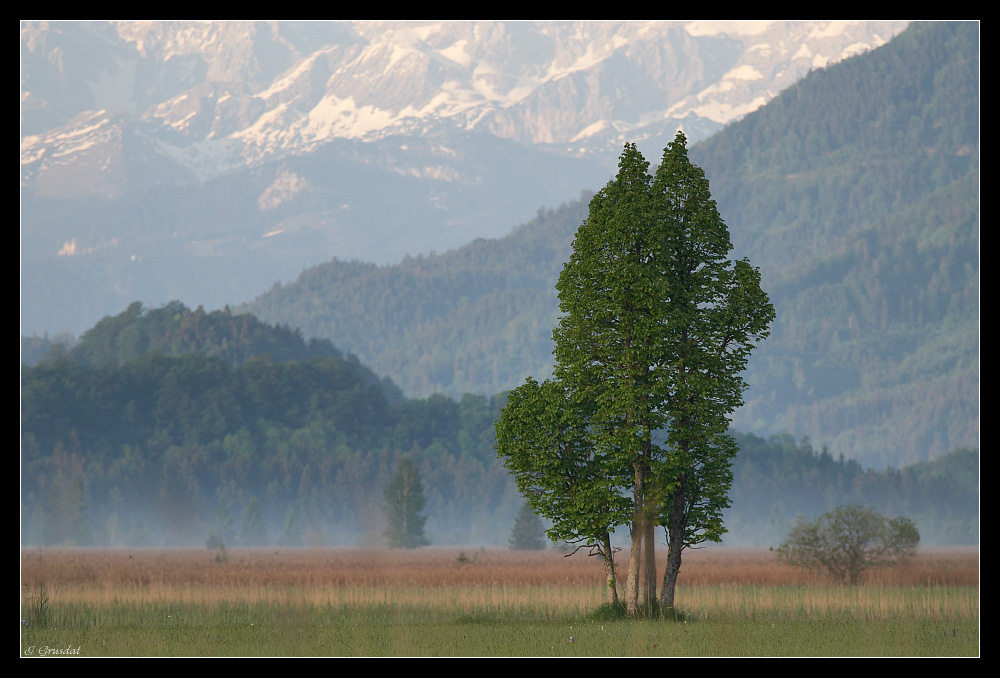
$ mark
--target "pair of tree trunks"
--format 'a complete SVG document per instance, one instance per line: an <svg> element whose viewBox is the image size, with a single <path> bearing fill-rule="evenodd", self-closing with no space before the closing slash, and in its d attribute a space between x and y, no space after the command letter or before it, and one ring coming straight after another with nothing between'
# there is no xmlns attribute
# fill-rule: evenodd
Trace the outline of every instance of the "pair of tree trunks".
<svg viewBox="0 0 1000 678"><path fill-rule="evenodd" d="M635 494L634 498L635 512L632 524L631 552L629 562L626 599L626 612L631 617L641 616L652 616L656 600L655 524L655 517L652 513L652 504L646 496L644 480L647 474L644 468L640 467L635 470ZM640 588L642 592L642 600L640 608Z"/></svg>
<svg viewBox="0 0 1000 678"><path fill-rule="evenodd" d="M674 597L677 579L681 564L681 552L684 547L683 540L678 537L668 541L667 563L660 591L659 599L657 599L657 574L655 540L655 526L653 518L647 514L641 517L641 528L637 525L634 533L641 533L641 539L632 539L632 551L630 555L629 578L627 585L627 614L632 617L641 616L651 617L658 610L660 614L674 616ZM675 523L670 526L670 534L681 535L685 532L681 523L683 512L674 509ZM683 492L676 492L672 501L683 503ZM641 569L642 576L640 585L638 575ZM642 600L640 605L639 593L642 589Z"/></svg>

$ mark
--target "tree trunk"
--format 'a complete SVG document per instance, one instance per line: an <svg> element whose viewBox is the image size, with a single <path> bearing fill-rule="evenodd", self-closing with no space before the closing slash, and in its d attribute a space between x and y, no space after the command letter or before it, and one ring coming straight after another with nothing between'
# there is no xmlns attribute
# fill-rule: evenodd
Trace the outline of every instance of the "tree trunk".
<svg viewBox="0 0 1000 678"><path fill-rule="evenodd" d="M609 534L605 534L602 543L604 565L606 573L607 601L608 605L614 610L618 605L617 583L616 578L615 564Z"/></svg>
<svg viewBox="0 0 1000 678"><path fill-rule="evenodd" d="M644 604L646 615L651 618L656 598L656 588L657 584L656 577L655 548L655 528L654 521L647 513L644 523L643 538L643 566Z"/></svg>
<svg viewBox="0 0 1000 678"><path fill-rule="evenodd" d="M639 587L642 541L641 518L633 520L628 576L626 584L626 610L628 617L633 618L638 615L639 605Z"/></svg>
<svg viewBox="0 0 1000 678"><path fill-rule="evenodd" d="M642 543L642 539L644 532L644 508L643 504L644 490L644 475L641 464L636 464L634 477L633 504L634 509L631 527L631 543L626 595L626 610L628 617L633 618L639 615L639 586Z"/></svg>
<svg viewBox="0 0 1000 678"><path fill-rule="evenodd" d="M669 530L669 538L666 568L660 595L660 611L663 616L670 617L675 616L674 603L676 582L681 564L681 556L684 545L684 536L686 525L686 476L682 476L678 485L671 499L672 503Z"/></svg>

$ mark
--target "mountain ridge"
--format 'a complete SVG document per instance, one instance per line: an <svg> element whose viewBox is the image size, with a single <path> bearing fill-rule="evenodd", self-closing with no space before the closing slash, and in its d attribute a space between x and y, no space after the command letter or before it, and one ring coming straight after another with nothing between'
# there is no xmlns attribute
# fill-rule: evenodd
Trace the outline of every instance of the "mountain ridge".
<svg viewBox="0 0 1000 678"><path fill-rule="evenodd" d="M657 151L680 128L694 141L758 106L811 69L883 43L904 28L907 22L680 22L207 22L41 22L21 24L21 158L22 332L80 332L138 299L155 306L175 299L209 308L245 302L271 285L333 257L395 264L405 256L453 248L479 237L496 237L531 218L539 207L553 205L605 183L623 142L636 140L644 152Z"/></svg>

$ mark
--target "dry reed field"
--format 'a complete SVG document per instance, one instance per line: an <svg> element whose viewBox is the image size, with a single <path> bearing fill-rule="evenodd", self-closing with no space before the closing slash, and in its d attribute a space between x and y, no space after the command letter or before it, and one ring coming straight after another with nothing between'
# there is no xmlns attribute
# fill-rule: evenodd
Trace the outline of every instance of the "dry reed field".
<svg viewBox="0 0 1000 678"><path fill-rule="evenodd" d="M189 602L229 601L358 604L387 602L439 605L443 595L463 607L540 603L565 611L593 609L603 603L603 567L582 550L568 557L555 551L519 552L502 549L464 551L456 548L430 548L410 551L379 549L232 549L224 562L207 549L27 549L22 552L22 590L45 583L55 600L86 602L171 600ZM845 590L825 575L779 564L771 552L755 549L710 548L686 552L678 587L679 604L705 607L706 591L787 587ZM924 549L911 561L899 567L870 570L865 575L866 587L979 587L978 549Z"/></svg>
<svg viewBox="0 0 1000 678"><path fill-rule="evenodd" d="M229 549L225 562L217 558L217 552L205 549L22 549L22 583L29 586L41 582L62 586L103 584L136 586L165 585L246 586L291 586L440 585L602 586L603 566L583 550L568 556L553 550L537 552L494 549L427 548L416 550L365 549L260 549ZM836 583L828 577L779 563L773 553L763 549L713 548L685 550L681 579L684 586L739 584L777 586ZM979 586L979 553L977 548L922 548L916 557L899 567L868 570L864 583L900 586ZM666 552L657 552L661 564Z"/></svg>
<svg viewBox="0 0 1000 678"><path fill-rule="evenodd" d="M414 551L379 549L233 549L224 555L205 549L22 549L22 612L36 617L43 599L46 623L22 632L22 643L36 643L58 631L76 639L106 629L114 639L137 637L130 645L106 644L104 654L561 654L557 645L545 646L540 624L563 624L577 635L604 602L602 564L582 551L568 557L555 551L519 552L497 549L428 548ZM977 652L979 615L979 549L923 549L905 566L868 571L862 586L843 586L822 575L780 565L769 551L718 547L685 552L676 600L688 621L715 629L674 654L883 654L883 647L895 654L969 654ZM664 654L655 638L648 647L635 645L635 634L662 633L665 621L648 628L611 620L632 645L590 645L592 654ZM491 650L470 652L448 642L457 627L464 638L474 631ZM301 629L340 628L324 645L301 645ZM243 639L240 630L290 627L262 644ZM184 643L171 645L179 618L189 620ZM754 637L775 626L792 639L783 644L771 636ZM214 637L230 639L235 635L243 645L202 645ZM420 628L421 643L444 634L443 645L424 646L411 636ZM816 625L822 626L826 645L813 647ZM838 642L835 636L846 628L855 635ZM892 637L880 645L872 629ZM151 633L165 643L151 651ZM961 651L947 636L950 632L963 642ZM501 630L508 640L492 646ZM684 635L687 624L669 632ZM348 636L355 645L338 645Z"/></svg>

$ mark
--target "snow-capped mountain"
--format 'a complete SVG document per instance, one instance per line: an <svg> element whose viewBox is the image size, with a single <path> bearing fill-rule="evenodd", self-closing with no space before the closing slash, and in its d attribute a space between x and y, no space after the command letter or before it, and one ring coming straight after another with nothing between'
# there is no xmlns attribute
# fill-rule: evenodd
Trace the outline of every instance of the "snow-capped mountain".
<svg viewBox="0 0 1000 678"><path fill-rule="evenodd" d="M438 128L482 132L528 144L543 144L566 153L617 153L622 142L687 125L695 137L755 109L809 70L882 44L905 27L906 22L633 22L511 23L505 22L203 23L116 22L111 24L71 23L26 24L22 26L22 164L31 177L99 144L121 144L125 134L155 140L161 152L202 179L290 154L305 154L331 139L375 140L392 135L414 135ZM119 129L117 140L107 139L110 127Z"/></svg>
<svg viewBox="0 0 1000 678"><path fill-rule="evenodd" d="M102 301L83 318L62 324L60 319L83 311L33 304L33 291L26 292L21 315L27 331L84 327L138 297L151 304L172 298L211 305L247 300L272 282L335 256L390 263L406 254L455 247L476 237L500 235L545 207L598 188L612 175L623 142L634 141L653 160L679 127L694 142L760 106L810 70L881 45L905 28L901 22L59 22L21 23L22 276L36 272L43 287L59 281ZM235 271L225 284L194 271L196 260L209 256L211 272ZM122 271L113 284L87 269L86 256L101 270ZM51 267L70 266L76 273L71 284ZM130 270L137 262L159 267L154 275Z"/></svg>

